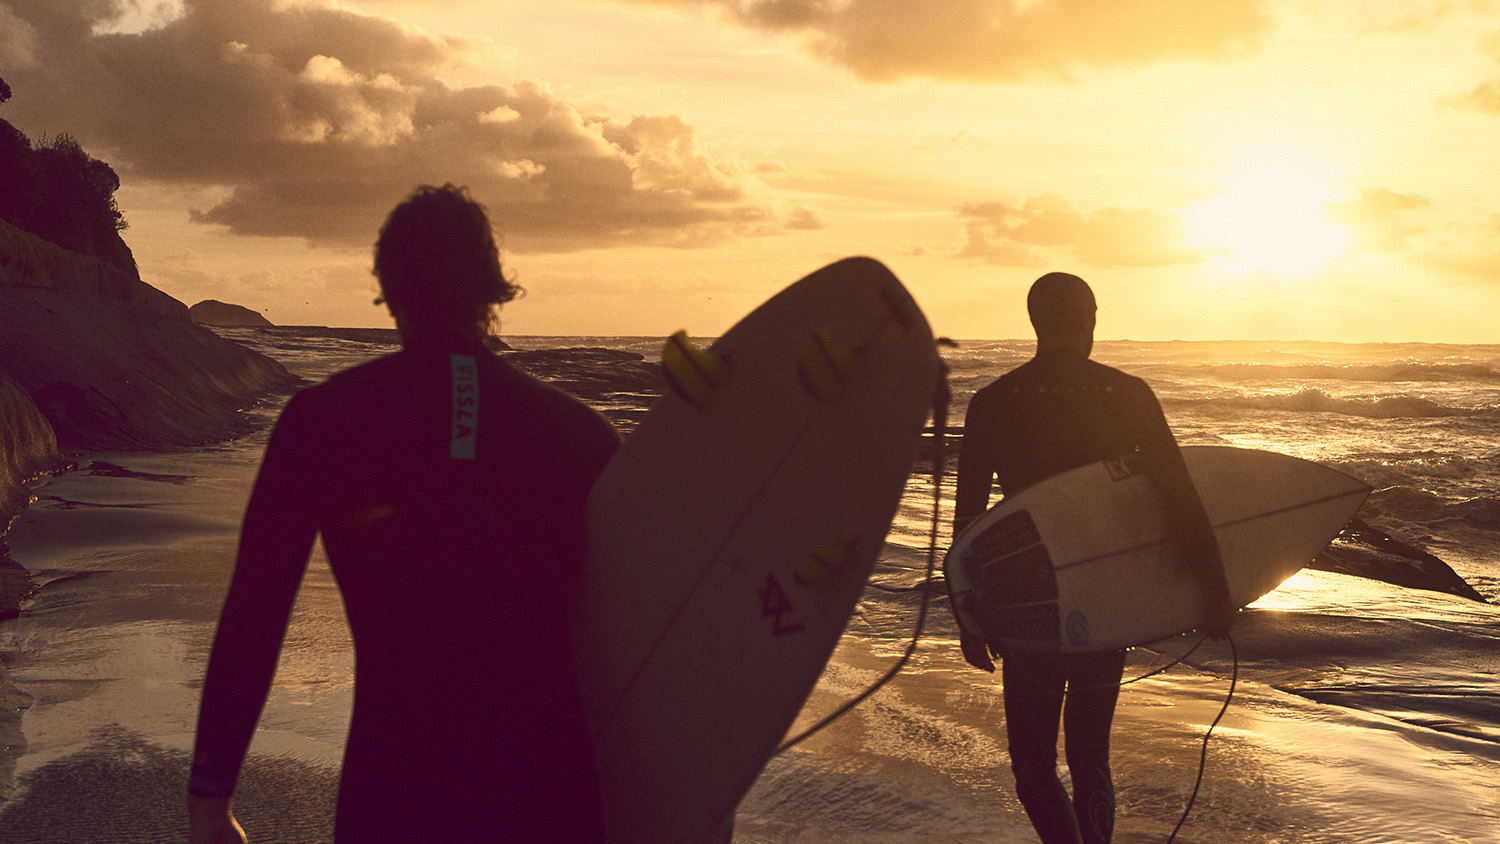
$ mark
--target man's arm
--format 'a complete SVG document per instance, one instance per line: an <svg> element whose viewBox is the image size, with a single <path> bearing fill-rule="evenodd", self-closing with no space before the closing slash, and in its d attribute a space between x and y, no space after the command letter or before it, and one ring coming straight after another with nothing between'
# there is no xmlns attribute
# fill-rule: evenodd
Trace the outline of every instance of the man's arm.
<svg viewBox="0 0 1500 844"><path fill-rule="evenodd" d="M294 399L274 430L246 511L235 569L226 598L205 678L189 789L195 817L203 815L204 797L211 801L228 800L271 684L290 613L317 530L306 494L306 459L300 452Z"/></svg>
<svg viewBox="0 0 1500 844"><path fill-rule="evenodd" d="M1232 605L1217 538L1184 462L1180 450L1156 398L1142 381L1143 393L1140 403L1144 426L1141 437L1141 454L1147 474L1154 482L1162 501L1168 524L1201 582L1208 607L1208 620L1203 629L1211 638L1222 638L1228 635L1236 608Z"/></svg>
<svg viewBox="0 0 1500 844"><path fill-rule="evenodd" d="M957 479L953 533L955 540L976 519L988 509L994 478L993 449L988 447L987 439L993 426L986 408L987 401L977 393L966 411L963 437L961 441L956 475Z"/></svg>
<svg viewBox="0 0 1500 844"><path fill-rule="evenodd" d="M953 536L955 540L976 519L988 509L994 474L992 450L988 448L986 439L993 426L987 418L986 401L977 395L967 409L957 469L957 482ZM966 661L972 666L988 672L994 672L992 656L997 655L983 638L968 631L960 624L961 648ZM957 605L952 607L957 618Z"/></svg>

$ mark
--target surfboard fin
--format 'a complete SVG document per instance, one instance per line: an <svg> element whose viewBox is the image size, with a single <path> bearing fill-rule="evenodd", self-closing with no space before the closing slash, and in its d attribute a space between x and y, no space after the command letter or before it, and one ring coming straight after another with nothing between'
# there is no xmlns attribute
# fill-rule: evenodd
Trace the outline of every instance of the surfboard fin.
<svg viewBox="0 0 1500 844"><path fill-rule="evenodd" d="M663 349L661 362L666 380L673 391L694 407L705 408L710 404L717 387L725 375L725 358L720 355L699 349L693 343L685 330L680 330L667 339Z"/></svg>
<svg viewBox="0 0 1500 844"><path fill-rule="evenodd" d="M819 585L829 580L846 564L853 547L853 542L840 546L818 546L808 553L798 565L796 569L796 580L800 583L810 585Z"/></svg>
<svg viewBox="0 0 1500 844"><path fill-rule="evenodd" d="M858 352L854 348L835 342L830 327L822 326L804 343L799 355L799 377L804 388L810 395L821 401L832 402L842 394L845 385L859 368L860 360Z"/></svg>

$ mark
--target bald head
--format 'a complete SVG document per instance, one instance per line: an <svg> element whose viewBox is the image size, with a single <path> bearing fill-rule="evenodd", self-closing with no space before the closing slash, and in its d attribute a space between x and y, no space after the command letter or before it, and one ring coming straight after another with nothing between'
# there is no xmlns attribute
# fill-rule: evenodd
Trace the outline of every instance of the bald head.
<svg viewBox="0 0 1500 844"><path fill-rule="evenodd" d="M1028 313L1037 335L1039 345L1064 345L1081 348L1086 356L1091 350L1095 321L1096 303L1090 287L1079 277L1068 273L1052 272L1037 279L1030 289L1027 300Z"/></svg>

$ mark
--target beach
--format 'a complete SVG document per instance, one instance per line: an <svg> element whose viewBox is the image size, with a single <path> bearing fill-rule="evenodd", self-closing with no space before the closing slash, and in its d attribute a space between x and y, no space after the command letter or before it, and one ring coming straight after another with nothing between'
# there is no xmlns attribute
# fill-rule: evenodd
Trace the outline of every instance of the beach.
<svg viewBox="0 0 1500 844"><path fill-rule="evenodd" d="M1202 788L1178 842L1233 842L1500 842L1500 615L1496 605L1324 571L1306 571L1240 615L1235 628L1238 668L1224 643L1206 643L1178 666L1123 689L1114 732L1120 842L1162 841L1178 821L1193 785L1203 740L1237 672L1234 700L1209 742ZM245 412L246 435L223 442L154 451L100 451L76 456L77 470L42 479L6 538L12 558L30 570L38 589L19 617L0 623L0 709L19 709L19 718L0 722L0 842L178 841L186 834L183 795L202 673L233 558L239 519L271 422L288 394L276 392ZM1407 348L1322 344L1250 349L1234 344L1158 344L1101 343L1094 357L1148 378L1183 443L1265 448L1306 457L1356 475L1377 489L1361 514L1381 529L1434 553L1491 602L1500 589L1500 346ZM1011 788L998 679L963 664L941 587L924 586L932 494L930 465L916 470L869 587L798 725L830 711L871 682L906 649L920 601L931 597L930 621L911 664L884 689L821 733L772 760L739 809L735 841L746 844L1031 841L1033 836ZM331 841L331 808L352 692L352 652L336 587L319 550L303 583L272 692L235 803L254 842ZM562 381L626 430L651 401L649 361L660 338L506 338L538 373ZM306 382L394 349L384 342L236 328L221 332L278 360ZM1029 343L968 342L952 353L956 423L972 390L1027 356ZM1196 638L1182 637L1132 651L1126 677L1145 674L1188 652ZM944 546L952 480L944 492Z"/></svg>

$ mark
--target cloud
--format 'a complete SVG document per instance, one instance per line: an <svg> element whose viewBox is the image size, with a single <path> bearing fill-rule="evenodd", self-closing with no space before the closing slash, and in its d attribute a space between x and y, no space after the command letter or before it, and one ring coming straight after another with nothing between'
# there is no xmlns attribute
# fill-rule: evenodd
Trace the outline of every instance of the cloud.
<svg viewBox="0 0 1500 844"><path fill-rule="evenodd" d="M1465 93L1455 95L1442 99L1441 105L1468 111L1474 111L1494 116L1500 116L1500 74L1480 83ZM1487 33L1479 38L1479 50L1497 63L1500 63L1500 30Z"/></svg>
<svg viewBox="0 0 1500 844"><path fill-rule="evenodd" d="M1327 207L1330 215L1334 220L1347 226L1352 236L1347 251L1354 252L1387 254L1401 252L1405 247L1409 238L1425 233L1426 227L1407 220L1414 212L1431 207L1431 202L1421 195L1400 193L1384 188L1361 189L1357 198L1346 201L1329 203Z"/></svg>
<svg viewBox="0 0 1500 844"><path fill-rule="evenodd" d="M0 65L8 72L33 68L40 64L40 39L34 27L27 21L20 17L6 5L0 5Z"/></svg>
<svg viewBox="0 0 1500 844"><path fill-rule="evenodd" d="M826 228L826 223L816 211L802 206L797 206L788 214L785 225L787 229L799 231L814 231Z"/></svg>
<svg viewBox="0 0 1500 844"><path fill-rule="evenodd" d="M641 4L696 9L705 5L718 6L727 18L743 26L799 38L809 53L872 81L910 77L1010 81L1039 77L1069 78L1082 68L1142 65L1165 60L1217 60L1251 52L1272 29L1273 21L1264 0L937 0L922 3L900 0L621 0Z"/></svg>
<svg viewBox="0 0 1500 844"><path fill-rule="evenodd" d="M1431 268L1442 276L1458 278L1470 283L1488 286L1500 286L1500 214L1492 214L1481 221L1451 221L1434 231L1430 244L1414 257L1418 263Z"/></svg>
<svg viewBox="0 0 1500 844"><path fill-rule="evenodd" d="M1445 98L1441 103L1465 110L1474 111L1500 117L1500 76L1481 83L1463 94Z"/></svg>
<svg viewBox="0 0 1500 844"><path fill-rule="evenodd" d="M1185 245L1181 219L1175 213L1145 209L1106 208L1084 214L1067 198L1051 193L1029 197L1018 204L996 201L964 203L954 210L964 225L967 241L954 257L1007 266L1038 266L1055 261L1061 252L1086 265L1101 267L1130 266L1165 266L1201 262L1205 255Z"/></svg>
<svg viewBox="0 0 1500 844"><path fill-rule="evenodd" d="M1439 0L1439 2L1417 4L1401 11L1374 17L1360 27L1361 34L1390 35L1402 36L1426 33L1461 11L1460 5L1450 0Z"/></svg>
<svg viewBox="0 0 1500 844"><path fill-rule="evenodd" d="M714 159L697 147L694 128L675 115L641 115L625 123L581 112L540 81L452 89L439 76L468 62L481 45L432 35L385 18L318 3L295 5L275 0L185 0L180 15L141 32L107 32L115 7L109 0L0 0L0 63L18 94L6 111L43 131L72 133L131 178L231 188L225 201L193 212L191 219L239 234L294 236L317 242L369 245L389 208L419 183L465 183L489 208L513 252L532 252L643 244L691 247L780 231L763 183L739 164ZM12 61L45 55L46 62Z"/></svg>

